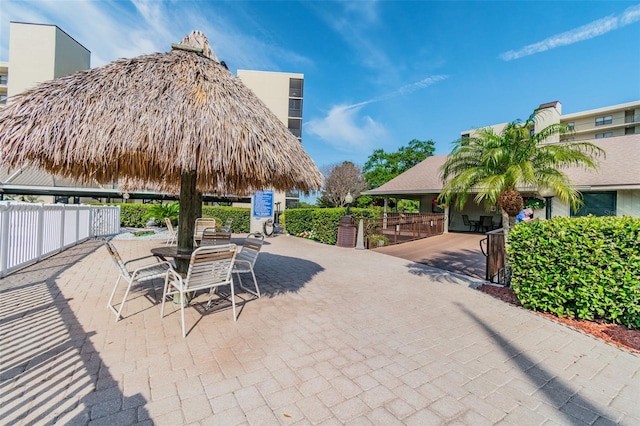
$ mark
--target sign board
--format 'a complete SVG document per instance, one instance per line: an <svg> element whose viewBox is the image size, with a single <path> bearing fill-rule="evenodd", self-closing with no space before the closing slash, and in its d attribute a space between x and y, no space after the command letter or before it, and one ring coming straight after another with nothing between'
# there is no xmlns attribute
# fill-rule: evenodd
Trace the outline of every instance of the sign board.
<svg viewBox="0 0 640 426"><path fill-rule="evenodd" d="M257 191L254 195L252 209L254 218L269 218L273 217L274 195L274 191Z"/></svg>

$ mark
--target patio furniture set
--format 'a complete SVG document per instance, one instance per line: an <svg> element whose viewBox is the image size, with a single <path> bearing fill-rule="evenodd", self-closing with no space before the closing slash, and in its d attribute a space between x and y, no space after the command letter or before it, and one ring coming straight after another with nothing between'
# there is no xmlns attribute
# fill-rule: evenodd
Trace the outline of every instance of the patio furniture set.
<svg viewBox="0 0 640 426"><path fill-rule="evenodd" d="M131 288L135 284L147 282L157 279L164 279L164 286L162 300L161 317L164 317L165 303L168 297L173 298L174 302L180 304L182 331L182 336L186 337L184 310L198 291L206 290L210 293L205 307L205 311L211 308L214 294L223 297L222 293L217 291L220 287L229 286L232 311L235 322L237 318L233 274L237 279L237 284L245 291L260 299L260 292L254 271L254 267L265 237L258 233L249 234L240 247L230 242L231 232L218 231L212 226L204 226L205 221L201 221L201 227L196 226L196 231L201 233L193 238L199 243L191 253L179 252L176 245L159 247L151 249L151 255L134 259L124 262L113 244L108 241L104 244L120 272L106 306L114 312L117 322L122 316L122 312ZM174 263L167 258L189 259L189 265L186 273L177 272ZM126 283L123 299L119 304L113 304L114 297L121 282ZM253 288L245 287L240 274L250 274L253 281ZM148 259L155 259L155 263L149 263Z"/></svg>
<svg viewBox="0 0 640 426"><path fill-rule="evenodd" d="M227 219L224 226L219 227L215 218L197 218L195 222L194 235L193 234L194 244L197 247L201 245L210 245L227 244L230 242L231 232L231 225L234 219ZM165 218L165 222L169 235L166 241L166 246L175 245L177 241L177 230L174 226L170 218Z"/></svg>
<svg viewBox="0 0 640 426"><path fill-rule="evenodd" d="M493 220L493 216L480 216L478 220L473 220L469 219L468 215L464 214L463 213L462 217L464 225L469 227L469 231L476 232L487 232L492 230L499 226L499 224L494 224Z"/></svg>

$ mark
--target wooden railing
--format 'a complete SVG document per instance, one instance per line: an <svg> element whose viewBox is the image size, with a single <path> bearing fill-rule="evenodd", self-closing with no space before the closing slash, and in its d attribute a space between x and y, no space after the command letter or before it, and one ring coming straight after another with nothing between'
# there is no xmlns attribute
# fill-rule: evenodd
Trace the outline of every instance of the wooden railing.
<svg viewBox="0 0 640 426"><path fill-rule="evenodd" d="M409 213L405 214L397 213L388 213L386 217L371 219L367 219L364 224L365 244L367 248L375 248L381 246L392 244L396 244L442 234L444 231L445 218L444 214L431 214Z"/></svg>

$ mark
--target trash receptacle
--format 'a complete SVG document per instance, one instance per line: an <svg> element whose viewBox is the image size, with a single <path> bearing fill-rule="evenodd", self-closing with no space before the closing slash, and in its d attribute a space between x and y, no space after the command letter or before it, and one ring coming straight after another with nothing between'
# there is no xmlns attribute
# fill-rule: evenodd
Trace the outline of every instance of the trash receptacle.
<svg viewBox="0 0 640 426"><path fill-rule="evenodd" d="M343 216L340 220L336 245L342 247L354 248L356 244L356 239L357 231L354 219L350 216Z"/></svg>

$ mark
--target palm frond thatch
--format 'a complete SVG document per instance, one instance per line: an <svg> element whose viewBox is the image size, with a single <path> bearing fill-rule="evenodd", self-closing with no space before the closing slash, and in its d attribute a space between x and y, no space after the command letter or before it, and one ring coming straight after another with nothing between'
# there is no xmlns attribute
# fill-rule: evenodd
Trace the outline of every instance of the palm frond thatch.
<svg viewBox="0 0 640 426"><path fill-rule="evenodd" d="M261 189L314 191L321 185L321 174L300 143L252 91L218 62L203 34L194 32L181 42L197 49L177 48L169 52L118 60L106 65L43 83L11 99L9 106L0 112L0 161L12 168L30 162L52 173L84 182L108 183L123 178L169 190L179 190L181 173L193 172L197 174L197 190L206 193L243 195Z"/></svg>

